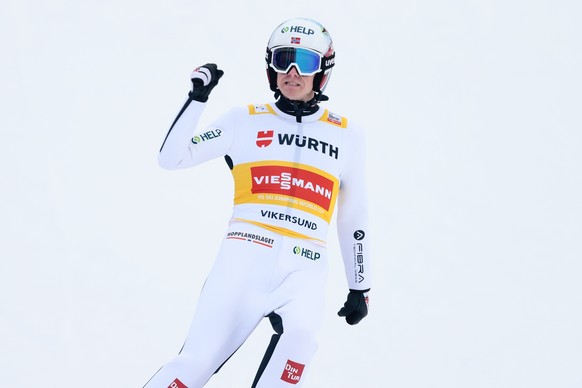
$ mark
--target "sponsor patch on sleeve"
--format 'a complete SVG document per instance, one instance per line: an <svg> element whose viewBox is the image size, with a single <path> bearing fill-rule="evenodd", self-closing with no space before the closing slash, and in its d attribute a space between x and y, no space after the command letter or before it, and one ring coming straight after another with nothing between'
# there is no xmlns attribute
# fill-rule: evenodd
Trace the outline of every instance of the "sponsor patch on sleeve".
<svg viewBox="0 0 582 388"><path fill-rule="evenodd" d="M275 114L275 112L271 106L267 104L257 105L250 104L249 106L248 104L249 113L250 115L263 114Z"/></svg>
<svg viewBox="0 0 582 388"><path fill-rule="evenodd" d="M335 114L331 112L326 109L320 120L321 121L332 124L338 126L342 128L346 128L347 126L347 118Z"/></svg>

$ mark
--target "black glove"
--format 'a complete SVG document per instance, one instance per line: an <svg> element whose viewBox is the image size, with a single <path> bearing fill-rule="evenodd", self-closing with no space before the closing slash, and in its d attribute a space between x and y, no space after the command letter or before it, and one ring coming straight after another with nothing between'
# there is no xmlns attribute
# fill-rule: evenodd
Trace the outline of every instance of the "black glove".
<svg viewBox="0 0 582 388"><path fill-rule="evenodd" d="M191 76L193 86L192 91L189 93L190 99L201 102L206 102L211 91L218 83L219 79L223 76L224 72L218 69L216 64L208 63L208 64L195 68Z"/></svg>
<svg viewBox="0 0 582 388"><path fill-rule="evenodd" d="M343 306L337 314L341 317L345 317L347 324L354 325L360 322L363 318L367 316L368 312L368 293L371 289L363 290L354 290L350 289L350 291L347 297L347 301L344 303L344 308Z"/></svg>

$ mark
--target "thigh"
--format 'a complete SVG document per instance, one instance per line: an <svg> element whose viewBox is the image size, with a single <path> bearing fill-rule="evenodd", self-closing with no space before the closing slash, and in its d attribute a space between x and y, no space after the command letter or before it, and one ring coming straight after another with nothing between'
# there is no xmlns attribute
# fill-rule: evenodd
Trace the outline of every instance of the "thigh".
<svg viewBox="0 0 582 388"><path fill-rule="evenodd" d="M289 387L291 385L298 387L303 384L304 370L308 369L317 348L316 334L321 325L323 315L325 283L327 274L327 254L324 248L299 240L288 239L284 246L278 276L280 282L271 295L271 302L272 310L280 324L280 336L270 355L264 369L259 371L259 377L256 387L261 388Z"/></svg>
<svg viewBox="0 0 582 388"><path fill-rule="evenodd" d="M221 363L233 353L246 339L264 316L264 306L267 288L272 275L276 245L274 239L264 233L256 227L236 224L229 229L222 244L215 262L201 292L183 351L191 353L203 352L207 358L213 353L217 353L217 358Z"/></svg>
<svg viewBox="0 0 582 388"><path fill-rule="evenodd" d="M269 302L270 310L285 318L285 328L304 326L307 329L315 331L320 326L323 308L327 275L327 252L325 248L304 240L286 238L282 246L275 277L276 281L276 286L271 293Z"/></svg>

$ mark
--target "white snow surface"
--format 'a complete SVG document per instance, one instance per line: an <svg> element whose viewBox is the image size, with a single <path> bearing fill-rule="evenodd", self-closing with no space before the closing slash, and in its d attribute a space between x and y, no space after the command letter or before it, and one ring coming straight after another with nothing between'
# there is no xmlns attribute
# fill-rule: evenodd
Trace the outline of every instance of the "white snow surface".
<svg viewBox="0 0 582 388"><path fill-rule="evenodd" d="M262 57L270 33L284 19L303 15L323 22L333 37L338 56L324 106L361 124L369 134L369 177L374 266L370 316L353 328L335 315L348 294L334 228L330 234L331 260L324 325L320 333L320 347L304 386L323 388L573 388L582 387L582 285L582 151L581 2L573 0L315 1L274 2L252 1L73 1L3 0L0 13L0 179L0 387L85 388L141 387L182 346L200 289L215 256L232 208L232 181L224 161L217 160L187 171L167 172L158 167L156 157L162 141L189 88L189 75L195 66L215 61L226 73L211 96L202 121L207 122L232 106L271 101ZM207 387L249 387L273 330L266 320Z"/></svg>

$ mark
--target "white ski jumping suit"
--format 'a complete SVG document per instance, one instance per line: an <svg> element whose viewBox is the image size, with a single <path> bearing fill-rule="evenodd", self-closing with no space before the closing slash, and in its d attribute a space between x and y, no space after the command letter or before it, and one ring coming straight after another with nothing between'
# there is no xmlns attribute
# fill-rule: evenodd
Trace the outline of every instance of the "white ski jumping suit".
<svg viewBox="0 0 582 388"><path fill-rule="evenodd" d="M234 108L202 130L195 131L205 104L195 101L187 101L166 137L159 154L159 164L166 169L188 168L218 157L225 157L234 178L234 204L232 217L215 263L203 287L186 341L179 355L161 368L144 388L201 388L221 366L243 343L264 317L269 317L275 332L252 387L267 388L302 386L304 373L317 348L315 336L322 320L324 289L327 267L326 243L329 224L334 210L337 205L337 228L349 289L361 290L370 289L370 263L367 227L367 210L364 133L345 119L320 107L317 112L301 117L301 123L292 115L284 113L274 104L254 105ZM252 382L241 382L242 387Z"/></svg>

